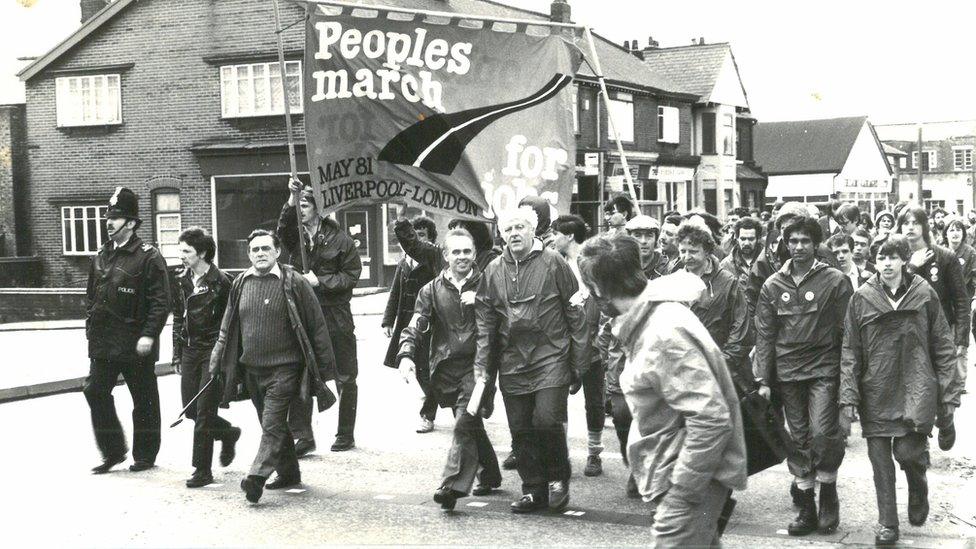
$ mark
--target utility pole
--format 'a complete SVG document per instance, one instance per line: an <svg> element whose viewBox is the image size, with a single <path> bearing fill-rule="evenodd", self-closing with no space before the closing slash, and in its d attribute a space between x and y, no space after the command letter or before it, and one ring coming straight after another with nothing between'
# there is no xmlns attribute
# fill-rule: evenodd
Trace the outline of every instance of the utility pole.
<svg viewBox="0 0 976 549"><path fill-rule="evenodd" d="M922 128L921 124L918 128L917 149L917 160L916 164L917 174L917 199L920 206L924 208L923 189L923 176L922 172L923 168L923 153L922 149L923 145L922 136Z"/></svg>

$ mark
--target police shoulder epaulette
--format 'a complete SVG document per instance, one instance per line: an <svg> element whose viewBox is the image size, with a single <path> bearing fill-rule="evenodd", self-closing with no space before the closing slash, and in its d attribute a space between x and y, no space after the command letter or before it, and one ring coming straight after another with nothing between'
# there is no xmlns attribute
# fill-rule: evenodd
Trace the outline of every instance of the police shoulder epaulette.
<svg viewBox="0 0 976 549"><path fill-rule="evenodd" d="M154 249L151 245L147 243L143 243L141 246L142 250L146 252L148 252Z"/></svg>

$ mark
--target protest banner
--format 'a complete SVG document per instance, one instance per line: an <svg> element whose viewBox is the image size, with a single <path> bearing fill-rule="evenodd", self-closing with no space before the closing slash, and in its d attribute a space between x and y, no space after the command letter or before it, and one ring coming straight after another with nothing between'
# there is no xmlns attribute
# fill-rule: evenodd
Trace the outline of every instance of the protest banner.
<svg viewBox="0 0 976 549"><path fill-rule="evenodd" d="M582 57L574 42L578 37L574 30L550 28L544 20L537 25L518 25L362 8L312 5L307 23L304 74L304 108L308 158L313 186L320 195L323 215L354 205L395 202L454 217L485 220L494 218L494 211L514 206L526 195L545 196L562 214L569 211L575 167L574 97L572 81Z"/></svg>

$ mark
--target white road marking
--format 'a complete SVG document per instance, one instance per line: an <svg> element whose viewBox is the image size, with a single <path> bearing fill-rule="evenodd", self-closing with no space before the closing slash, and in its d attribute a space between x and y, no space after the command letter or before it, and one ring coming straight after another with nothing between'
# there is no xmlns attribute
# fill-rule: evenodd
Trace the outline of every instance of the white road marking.
<svg viewBox="0 0 976 549"><path fill-rule="evenodd" d="M306 492L306 489L297 488L294 488L286 490L287 493L296 494L300 494Z"/></svg>
<svg viewBox="0 0 976 549"><path fill-rule="evenodd" d="M472 507L476 507L478 508L485 507L489 504L486 502L482 502L477 501L468 503L467 502L467 506Z"/></svg>
<svg viewBox="0 0 976 549"><path fill-rule="evenodd" d="M374 499L379 500L391 500L395 499L395 496L391 495L381 495L383 494L375 496L374 495Z"/></svg>

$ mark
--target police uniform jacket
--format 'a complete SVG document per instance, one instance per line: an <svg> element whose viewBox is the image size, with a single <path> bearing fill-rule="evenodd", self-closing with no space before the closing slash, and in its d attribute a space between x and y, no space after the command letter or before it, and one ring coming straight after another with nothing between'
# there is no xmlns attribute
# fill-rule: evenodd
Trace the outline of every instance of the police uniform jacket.
<svg viewBox="0 0 976 549"><path fill-rule="evenodd" d="M90 266L87 288L87 307L86 330L90 359L131 362L142 360L136 353L136 345L141 336L155 339L150 357L154 362L159 356L159 335L165 325L169 312L169 299L168 278L165 261L157 249L134 236L120 248L111 239L102 246Z"/></svg>

